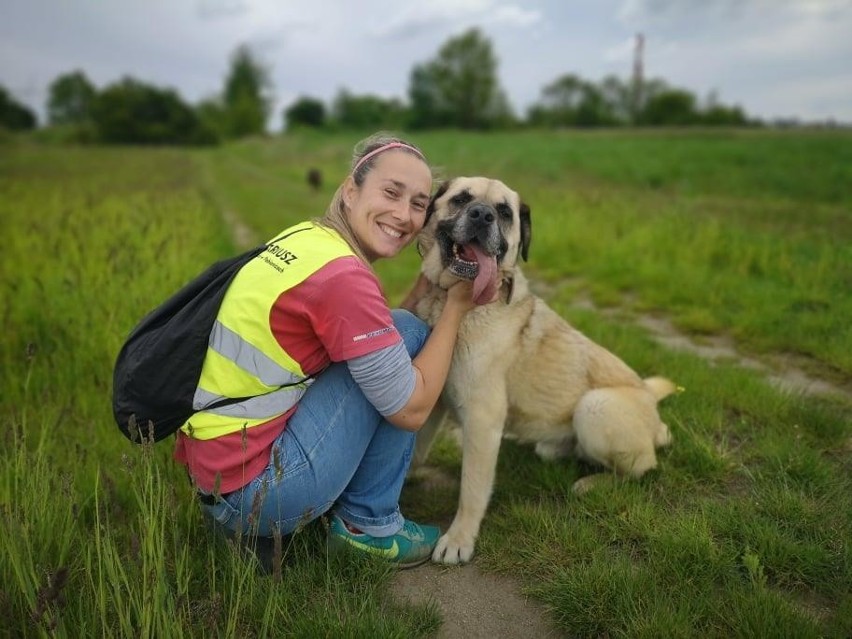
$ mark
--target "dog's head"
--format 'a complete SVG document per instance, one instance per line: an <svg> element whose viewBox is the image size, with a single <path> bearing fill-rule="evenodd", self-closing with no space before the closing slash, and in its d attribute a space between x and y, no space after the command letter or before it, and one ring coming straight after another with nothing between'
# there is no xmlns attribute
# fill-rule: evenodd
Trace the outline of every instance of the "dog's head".
<svg viewBox="0 0 852 639"><path fill-rule="evenodd" d="M503 280L511 282L513 270L520 258L527 260L531 237L531 220L529 207L522 202L518 194L500 181L483 177L458 177L442 184L431 200L427 212L427 221L418 238L418 248L423 259L422 271L429 280L445 288L458 279L470 279L474 281L474 299L480 304L490 301Z"/></svg>

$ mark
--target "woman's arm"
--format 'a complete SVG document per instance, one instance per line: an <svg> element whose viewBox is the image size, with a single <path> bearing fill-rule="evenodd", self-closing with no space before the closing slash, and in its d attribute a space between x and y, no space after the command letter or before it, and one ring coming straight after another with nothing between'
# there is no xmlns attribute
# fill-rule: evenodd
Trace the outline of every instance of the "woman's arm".
<svg viewBox="0 0 852 639"><path fill-rule="evenodd" d="M461 281L450 288L445 306L420 353L412 360L415 374L415 388L407 403L402 409L387 417L388 421L394 425L405 430L416 431L423 425L437 402L446 381L460 325L464 315L476 305L472 300L472 282Z"/></svg>

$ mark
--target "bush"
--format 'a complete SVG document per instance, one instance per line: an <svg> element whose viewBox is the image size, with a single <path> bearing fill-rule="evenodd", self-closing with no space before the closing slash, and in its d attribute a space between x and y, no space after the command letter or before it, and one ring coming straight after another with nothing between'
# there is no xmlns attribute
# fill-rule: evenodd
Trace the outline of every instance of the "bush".
<svg viewBox="0 0 852 639"><path fill-rule="evenodd" d="M31 130L35 128L37 123L37 119L34 113L28 108L13 98L13 97L4 87L0 86L0 127L4 127L12 131L18 131Z"/></svg>
<svg viewBox="0 0 852 639"><path fill-rule="evenodd" d="M283 111L285 129L290 129L302 126L317 128L323 127L325 120L325 105L319 100L308 97L301 97Z"/></svg>
<svg viewBox="0 0 852 639"><path fill-rule="evenodd" d="M194 145L213 144L217 142L216 134L204 124L194 110L183 102L175 91L151 86L128 77L108 87L98 95L93 104L92 114L99 140L109 143L145 144L181 144Z"/></svg>

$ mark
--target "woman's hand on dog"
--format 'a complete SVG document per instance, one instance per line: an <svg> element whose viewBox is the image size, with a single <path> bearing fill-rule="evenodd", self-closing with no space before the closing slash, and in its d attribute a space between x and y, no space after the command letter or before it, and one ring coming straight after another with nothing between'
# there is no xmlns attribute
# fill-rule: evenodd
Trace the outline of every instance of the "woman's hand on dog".
<svg viewBox="0 0 852 639"><path fill-rule="evenodd" d="M447 304L458 305L458 309L464 314L478 306L474 301L473 294L473 281L465 280L460 280L448 289ZM490 304L499 299L499 287L493 296L486 304Z"/></svg>

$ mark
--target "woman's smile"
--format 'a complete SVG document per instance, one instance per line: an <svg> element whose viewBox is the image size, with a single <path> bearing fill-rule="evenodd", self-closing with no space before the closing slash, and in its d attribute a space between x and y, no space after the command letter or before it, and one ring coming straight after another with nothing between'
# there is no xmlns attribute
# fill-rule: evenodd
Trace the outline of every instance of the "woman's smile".
<svg viewBox="0 0 852 639"><path fill-rule="evenodd" d="M354 236L365 257L371 262L381 258L395 256L412 240L425 222L432 182L431 171L422 159L404 151L390 150L377 157L374 166L359 188L350 177L346 183L345 200L348 211L348 220Z"/></svg>
<svg viewBox="0 0 852 639"><path fill-rule="evenodd" d="M387 234L394 238L398 238L402 237L403 233L392 228L384 224L380 223L378 225L381 230L382 230Z"/></svg>

